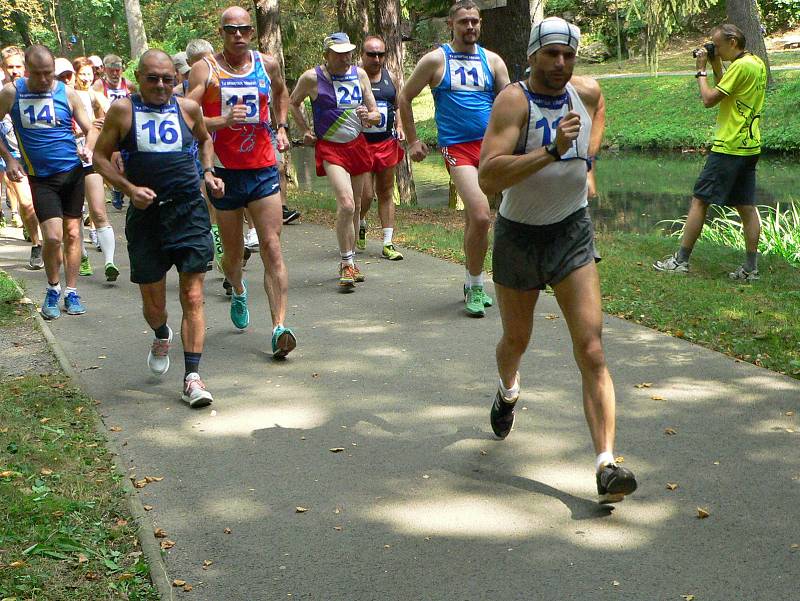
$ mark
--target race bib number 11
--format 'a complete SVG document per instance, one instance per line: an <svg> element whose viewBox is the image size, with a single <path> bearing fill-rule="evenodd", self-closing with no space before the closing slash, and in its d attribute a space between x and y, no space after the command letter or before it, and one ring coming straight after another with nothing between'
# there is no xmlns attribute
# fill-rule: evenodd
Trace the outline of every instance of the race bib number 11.
<svg viewBox="0 0 800 601"><path fill-rule="evenodd" d="M465 58L461 59L455 59L451 58L448 63L450 74L450 89L454 91L483 91L485 87L485 79L483 67L480 58L476 57L474 60Z"/></svg>

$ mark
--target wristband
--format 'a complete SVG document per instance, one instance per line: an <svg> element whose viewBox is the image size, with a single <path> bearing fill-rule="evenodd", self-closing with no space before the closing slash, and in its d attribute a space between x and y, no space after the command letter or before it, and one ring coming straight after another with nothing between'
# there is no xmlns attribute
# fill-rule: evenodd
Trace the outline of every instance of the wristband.
<svg viewBox="0 0 800 601"><path fill-rule="evenodd" d="M554 141L548 145L544 147L545 151L557 161L561 161L561 156L558 150L556 143Z"/></svg>
<svg viewBox="0 0 800 601"><path fill-rule="evenodd" d="M707 77L707 72L705 71L700 70L695 74L695 78L706 77Z"/></svg>
<svg viewBox="0 0 800 601"><path fill-rule="evenodd" d="M210 173L215 176L215 172L214 167L207 167L203 169L203 175L207 174L205 173Z"/></svg>
<svg viewBox="0 0 800 601"><path fill-rule="evenodd" d="M280 123L276 125L278 129L282 128L286 130L287 131L289 131L289 123Z"/></svg>

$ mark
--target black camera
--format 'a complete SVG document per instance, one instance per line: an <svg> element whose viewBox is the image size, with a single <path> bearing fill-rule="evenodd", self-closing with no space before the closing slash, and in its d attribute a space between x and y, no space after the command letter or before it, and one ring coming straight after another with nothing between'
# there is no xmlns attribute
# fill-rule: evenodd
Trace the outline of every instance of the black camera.
<svg viewBox="0 0 800 601"><path fill-rule="evenodd" d="M715 45L711 42L703 43L703 47L706 49L707 53L708 60L713 60L715 55ZM699 49L694 49L691 55L696 59L698 55Z"/></svg>

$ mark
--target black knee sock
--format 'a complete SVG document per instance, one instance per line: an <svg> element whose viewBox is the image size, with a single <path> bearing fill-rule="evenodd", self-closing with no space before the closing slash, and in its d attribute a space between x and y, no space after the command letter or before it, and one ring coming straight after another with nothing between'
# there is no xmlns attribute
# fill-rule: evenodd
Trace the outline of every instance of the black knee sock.
<svg viewBox="0 0 800 601"><path fill-rule="evenodd" d="M163 340L169 339L169 329L166 322L159 327L153 330L156 338Z"/></svg>
<svg viewBox="0 0 800 601"><path fill-rule="evenodd" d="M199 373L199 365L202 357L202 353L184 352L185 371L184 378L190 373Z"/></svg>

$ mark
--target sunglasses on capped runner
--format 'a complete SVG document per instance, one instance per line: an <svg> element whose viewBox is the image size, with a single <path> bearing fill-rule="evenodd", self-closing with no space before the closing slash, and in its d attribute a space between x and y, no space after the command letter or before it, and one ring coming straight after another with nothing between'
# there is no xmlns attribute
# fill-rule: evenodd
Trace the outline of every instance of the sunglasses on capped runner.
<svg viewBox="0 0 800 601"><path fill-rule="evenodd" d="M374 52L369 51L365 52L365 54L370 57L377 58L375 57L379 58L385 56L386 52Z"/></svg>
<svg viewBox="0 0 800 601"><path fill-rule="evenodd" d="M227 24L222 27L225 33L230 35L234 35L238 32L242 36L252 33L254 29L252 25L243 25Z"/></svg>
<svg viewBox="0 0 800 601"><path fill-rule="evenodd" d="M164 83L164 85L169 86L174 86L176 83L176 77L168 75L161 76L154 74L148 74L145 78L149 83L156 84L160 81Z"/></svg>

